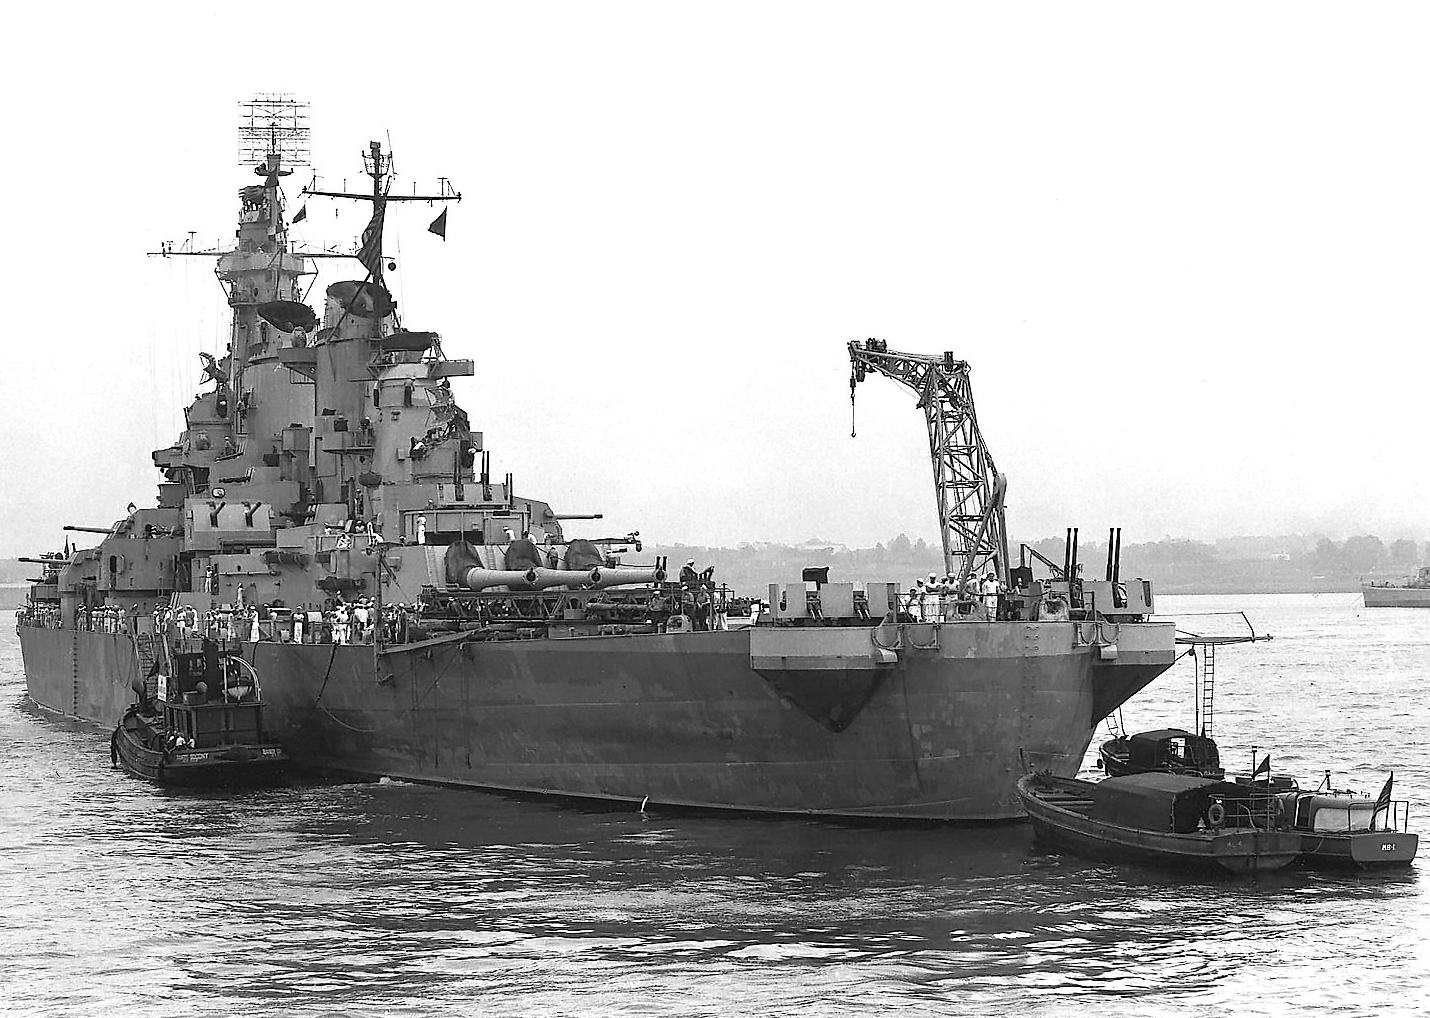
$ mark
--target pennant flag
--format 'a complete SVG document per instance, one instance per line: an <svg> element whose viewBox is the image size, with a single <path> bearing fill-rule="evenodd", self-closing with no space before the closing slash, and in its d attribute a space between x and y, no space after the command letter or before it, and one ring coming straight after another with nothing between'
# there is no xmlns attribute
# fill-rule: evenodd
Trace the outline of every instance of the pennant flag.
<svg viewBox="0 0 1430 1018"><path fill-rule="evenodd" d="M361 244L357 257L366 268L373 279L381 281L382 276L382 257L381 253L383 224L385 215L385 199L374 199L374 211L372 219L363 232Z"/></svg>
<svg viewBox="0 0 1430 1018"><path fill-rule="evenodd" d="M444 240L446 239L447 219L447 210L445 207L440 214L436 217L428 227L428 231L437 235Z"/></svg>
<svg viewBox="0 0 1430 1018"><path fill-rule="evenodd" d="M1253 781L1263 776L1269 781L1271 774L1271 763L1269 754L1258 764L1252 775Z"/></svg>
<svg viewBox="0 0 1430 1018"><path fill-rule="evenodd" d="M68 537L66 537L64 547L64 556L67 561L71 556L71 546Z"/></svg>
<svg viewBox="0 0 1430 1018"><path fill-rule="evenodd" d="M307 215L306 204L304 204L293 218L292 223L296 225L298 223L306 219Z"/></svg>

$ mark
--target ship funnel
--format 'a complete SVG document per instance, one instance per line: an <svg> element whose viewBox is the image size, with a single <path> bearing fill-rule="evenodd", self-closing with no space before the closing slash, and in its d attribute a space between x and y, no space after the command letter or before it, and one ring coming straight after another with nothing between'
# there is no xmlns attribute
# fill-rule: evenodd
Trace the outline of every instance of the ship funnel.
<svg viewBox="0 0 1430 1018"><path fill-rule="evenodd" d="M276 300L260 304L256 310L263 320L283 333L290 333L300 328L307 332L315 331L317 323L316 313L307 305L296 301Z"/></svg>
<svg viewBox="0 0 1430 1018"><path fill-rule="evenodd" d="M330 313L335 304L341 315L349 315L359 318L381 318L392 312L395 307L390 294L382 284L374 281L362 282L349 280L332 284L326 289Z"/></svg>

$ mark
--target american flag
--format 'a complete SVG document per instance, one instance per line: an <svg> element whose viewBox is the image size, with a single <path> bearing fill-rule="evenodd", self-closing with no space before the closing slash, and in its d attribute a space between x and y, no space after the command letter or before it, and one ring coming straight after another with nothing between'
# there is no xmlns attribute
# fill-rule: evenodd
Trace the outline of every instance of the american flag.
<svg viewBox="0 0 1430 1018"><path fill-rule="evenodd" d="M1382 812L1389 812L1392 800L1393 772L1392 770L1376 800L1373 812L1372 826L1374 830L1376 820Z"/></svg>
<svg viewBox="0 0 1430 1018"><path fill-rule="evenodd" d="M359 251L357 257L368 271L373 280L382 280L382 236L385 211L385 199L375 199L373 217L363 232Z"/></svg>

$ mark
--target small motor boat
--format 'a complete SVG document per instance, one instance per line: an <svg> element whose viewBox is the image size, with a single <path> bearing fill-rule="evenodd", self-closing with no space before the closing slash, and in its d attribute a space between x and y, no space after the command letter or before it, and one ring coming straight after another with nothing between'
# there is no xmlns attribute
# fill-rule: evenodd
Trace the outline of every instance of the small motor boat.
<svg viewBox="0 0 1430 1018"><path fill-rule="evenodd" d="M1279 870L1297 859L1302 850L1302 836L1289 828L1280 799L1247 786L1185 775L1153 772L1108 778L1096 783L1038 772L1019 779L1017 791L1038 838L1082 854L1127 861L1147 861L1181 867L1217 866L1236 873L1258 873Z"/></svg>

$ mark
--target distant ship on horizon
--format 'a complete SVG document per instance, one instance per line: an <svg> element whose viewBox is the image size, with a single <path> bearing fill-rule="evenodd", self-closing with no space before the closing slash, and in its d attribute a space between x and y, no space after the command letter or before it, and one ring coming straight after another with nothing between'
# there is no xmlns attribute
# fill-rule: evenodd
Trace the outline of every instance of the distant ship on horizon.
<svg viewBox="0 0 1430 1018"><path fill-rule="evenodd" d="M1362 583L1362 589L1365 607L1407 607L1430 608L1430 566L1422 566L1415 577L1406 579L1400 583Z"/></svg>

